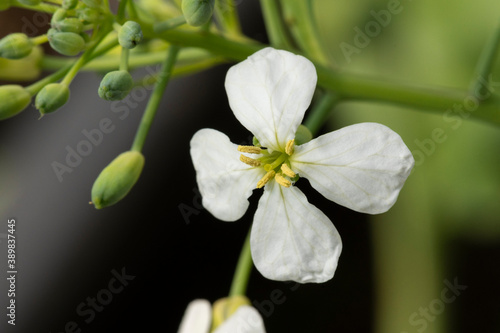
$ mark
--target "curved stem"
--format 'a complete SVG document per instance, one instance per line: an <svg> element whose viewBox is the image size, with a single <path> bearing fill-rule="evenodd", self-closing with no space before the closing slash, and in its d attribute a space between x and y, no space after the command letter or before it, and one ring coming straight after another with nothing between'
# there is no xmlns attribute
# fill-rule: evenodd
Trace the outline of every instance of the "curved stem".
<svg viewBox="0 0 500 333"><path fill-rule="evenodd" d="M292 44L287 33L283 23L281 20L281 17L278 0L261 0L260 2L267 33L272 46L279 48L288 49L292 49Z"/></svg>
<svg viewBox="0 0 500 333"><path fill-rule="evenodd" d="M249 278L253 265L251 254L250 245L250 237L251 231L249 231L242 248L241 252L236 268L229 293L229 297L239 295L245 295L248 283Z"/></svg>
<svg viewBox="0 0 500 333"><path fill-rule="evenodd" d="M334 106L339 100L338 96L334 93L329 91L325 93L310 112L304 124L311 132L314 136L325 123L326 120Z"/></svg>
<svg viewBox="0 0 500 333"><path fill-rule="evenodd" d="M145 110L140 124L132 145L131 150L137 151L141 151L159 105L164 92L171 76L173 68L175 64L179 50L179 46L172 45L169 49L158 78L159 78L154 88Z"/></svg>

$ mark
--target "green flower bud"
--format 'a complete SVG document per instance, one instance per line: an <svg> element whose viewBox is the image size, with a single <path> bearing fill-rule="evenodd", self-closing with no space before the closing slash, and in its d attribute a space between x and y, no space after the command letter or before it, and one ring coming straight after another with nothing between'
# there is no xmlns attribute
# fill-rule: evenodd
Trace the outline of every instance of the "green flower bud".
<svg viewBox="0 0 500 333"><path fill-rule="evenodd" d="M76 8L77 4L78 4L78 0L63 0L62 3L62 8L68 10Z"/></svg>
<svg viewBox="0 0 500 333"><path fill-rule="evenodd" d="M60 83L52 83L45 86L37 95L35 101L35 105L38 110L42 116L45 114L50 113L55 111L64 105L69 99L70 93L68 86L64 84Z"/></svg>
<svg viewBox="0 0 500 333"><path fill-rule="evenodd" d="M41 0L18 0L21 4L29 6L35 6L41 3Z"/></svg>
<svg viewBox="0 0 500 333"><path fill-rule="evenodd" d="M11 117L19 113L25 109L29 105L31 101L31 96L29 92L19 85L4 85L0 87L0 120L6 119Z"/></svg>
<svg viewBox="0 0 500 333"><path fill-rule="evenodd" d="M99 10L87 7L84 8L78 9L77 10L77 14L78 18L82 20L85 23L97 23L100 19L101 15Z"/></svg>
<svg viewBox="0 0 500 333"><path fill-rule="evenodd" d="M128 151L121 154L117 157L105 168L102 171L94 183L91 192L92 202L98 210L99 209L113 205L125 197L137 181L143 168L145 160L142 154L136 151Z"/></svg>
<svg viewBox="0 0 500 333"><path fill-rule="evenodd" d="M143 37L141 26L137 23L133 21L126 21L119 31L118 36L120 45L124 48L129 49L133 49L138 44L142 41Z"/></svg>
<svg viewBox="0 0 500 333"><path fill-rule="evenodd" d="M28 56L31 52L34 46L32 42L26 34L20 33L13 33L8 35L0 40L0 57L10 59L20 59Z"/></svg>
<svg viewBox="0 0 500 333"><path fill-rule="evenodd" d="M97 8L101 7L102 4L102 0L82 0L82 2L90 8Z"/></svg>
<svg viewBox="0 0 500 333"><path fill-rule="evenodd" d="M134 83L131 75L126 71L122 70L118 70L107 73L101 82L98 91L99 96L103 99L110 101L121 100L127 96L130 91L133 87Z"/></svg>
<svg viewBox="0 0 500 333"><path fill-rule="evenodd" d="M85 42L82 36L78 34L71 32L58 32L54 29L49 29L48 35L48 39L50 44L53 49L61 54L68 56L74 56L84 50L85 46Z"/></svg>
<svg viewBox="0 0 500 333"><path fill-rule="evenodd" d="M83 25L82 21L76 18L66 18L62 20L57 22L53 22L51 27L55 29L59 32L71 32L79 34L83 31Z"/></svg>
<svg viewBox="0 0 500 333"><path fill-rule="evenodd" d="M186 20L189 25L194 26L200 26L208 22L212 16L213 11L214 7L214 0L182 0L182 11Z"/></svg>
<svg viewBox="0 0 500 333"><path fill-rule="evenodd" d="M56 12L52 15L51 22L51 26L52 26L56 23L65 19L67 14L67 10L63 8L59 8L59 9L55 11Z"/></svg>
<svg viewBox="0 0 500 333"><path fill-rule="evenodd" d="M295 144L300 145L309 142L313 137L313 136L310 130L306 126L302 125L300 125L297 130L296 132L295 139Z"/></svg>

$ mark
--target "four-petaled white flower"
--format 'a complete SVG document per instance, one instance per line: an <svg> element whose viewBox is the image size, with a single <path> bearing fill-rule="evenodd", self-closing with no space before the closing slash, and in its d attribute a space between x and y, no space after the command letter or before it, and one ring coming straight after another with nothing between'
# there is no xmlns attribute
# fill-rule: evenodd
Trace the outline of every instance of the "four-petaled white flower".
<svg viewBox="0 0 500 333"><path fill-rule="evenodd" d="M315 90L317 75L313 64L305 58L286 51L264 48L228 70L225 83L230 106L235 116L258 140L258 146L236 146L222 133L212 129L201 129L191 139L191 154L204 207L217 218L224 221L235 221L243 216L249 205L248 199L253 189L265 187L254 218L251 234L251 252L256 268L266 277L273 280L293 280L301 283L327 281L333 277L342 247L340 236L328 217L309 202L304 194L293 184L299 176L308 179L312 187L330 200L356 211L371 214L383 213L393 205L414 164L413 157L399 135L384 125L373 123L363 123L349 126L326 134L300 145L295 144L294 138Z"/></svg>
<svg viewBox="0 0 500 333"><path fill-rule="evenodd" d="M256 309L247 305L243 305L238 308L234 314L233 314L225 321L221 325L215 329L213 333L266 333L262 318ZM187 307L179 328L178 333L209 333L212 321L212 312L210 303L207 300L199 299L191 302Z"/></svg>

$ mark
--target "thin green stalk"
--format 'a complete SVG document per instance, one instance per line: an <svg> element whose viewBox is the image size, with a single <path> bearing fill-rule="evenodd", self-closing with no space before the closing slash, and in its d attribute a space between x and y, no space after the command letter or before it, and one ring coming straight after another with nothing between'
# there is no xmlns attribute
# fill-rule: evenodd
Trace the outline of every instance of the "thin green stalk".
<svg viewBox="0 0 500 333"><path fill-rule="evenodd" d="M122 47L120 61L120 65L119 69L121 70L128 71L129 69L129 49Z"/></svg>
<svg viewBox="0 0 500 333"><path fill-rule="evenodd" d="M48 36L46 34L35 37L29 39L36 45L40 45L44 43L48 42Z"/></svg>
<svg viewBox="0 0 500 333"><path fill-rule="evenodd" d="M232 0L215 0L215 16L225 34L230 35L235 37L241 35L241 28L239 20L236 9L236 3Z"/></svg>
<svg viewBox="0 0 500 333"><path fill-rule="evenodd" d="M476 77L472 85L470 90L471 94L476 94L474 93L480 92L482 98L479 98L479 101L485 101L489 96L489 94L484 95L486 89L486 94L489 88L489 84L488 80L498 54L498 50L500 45L500 23L494 32L488 40L480 55L476 68Z"/></svg>
<svg viewBox="0 0 500 333"><path fill-rule="evenodd" d="M171 76L177 57L179 50L179 46L172 45L169 49L161 70L159 75L159 79L154 88L145 110L133 143L130 150L141 151L155 115L159 106L162 97Z"/></svg>
<svg viewBox="0 0 500 333"><path fill-rule="evenodd" d="M83 54L75 63L65 76L61 83L69 86L72 81L79 71L86 63L92 59L92 55L94 51L97 47L105 38L109 31L109 30L105 28L98 32L99 33L95 37L95 43L88 48Z"/></svg>
<svg viewBox="0 0 500 333"><path fill-rule="evenodd" d="M177 17L155 24L154 29L155 33L161 33L165 31L173 29L186 23L186 18L182 15Z"/></svg>
<svg viewBox="0 0 500 333"><path fill-rule="evenodd" d="M293 46L288 36L284 25L281 19L281 15L278 0L261 0L260 2L267 33L272 46L283 49L293 49Z"/></svg>
<svg viewBox="0 0 500 333"><path fill-rule="evenodd" d="M249 231L242 248L235 271L230 290L229 297L239 295L245 295L248 283L249 278L253 265L251 254L250 245L250 237L251 231Z"/></svg>
<svg viewBox="0 0 500 333"><path fill-rule="evenodd" d="M120 3L117 12L117 21L121 24L122 24L125 18L125 14L128 1L129 0L120 0Z"/></svg>
<svg viewBox="0 0 500 333"><path fill-rule="evenodd" d="M25 5L21 3L17 2L12 3L12 6L26 9L34 11L43 12L47 13L52 14L58 9L61 8L57 6L44 3L43 2L37 5L32 6L30 5Z"/></svg>
<svg viewBox="0 0 500 333"><path fill-rule="evenodd" d="M304 124L311 132L314 136L325 123L330 113L334 106L339 100L338 96L334 93L329 91L323 95L310 112Z"/></svg>
<svg viewBox="0 0 500 333"><path fill-rule="evenodd" d="M313 59L322 64L328 66L332 63L333 59L329 59L326 52L323 47L324 44L320 42L320 36L314 17L312 5L311 1L299 0L285 0L281 2L284 15L284 21L292 34L296 42L299 46L309 58Z"/></svg>

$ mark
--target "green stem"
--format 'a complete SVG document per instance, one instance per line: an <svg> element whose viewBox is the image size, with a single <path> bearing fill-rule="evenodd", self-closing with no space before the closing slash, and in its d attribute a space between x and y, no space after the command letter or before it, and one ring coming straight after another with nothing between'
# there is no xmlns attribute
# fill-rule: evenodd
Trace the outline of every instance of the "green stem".
<svg viewBox="0 0 500 333"><path fill-rule="evenodd" d="M120 65L119 69L121 70L128 71L129 69L129 64L128 66L129 60L129 49L122 47L120 61Z"/></svg>
<svg viewBox="0 0 500 333"><path fill-rule="evenodd" d="M311 1L299 0L285 0L281 2L284 14L284 20L286 25L289 29L297 43L308 57L315 60L320 63L327 66L333 61L327 57L327 53L324 49L319 37L320 35L314 18L312 5Z"/></svg>
<svg viewBox="0 0 500 333"><path fill-rule="evenodd" d="M86 63L92 59L92 55L94 51L97 47L104 39L108 33L110 29L103 28L95 37L95 41L83 54L75 63L65 76L61 83L69 86L74 78L78 72Z"/></svg>
<svg viewBox="0 0 500 333"><path fill-rule="evenodd" d="M40 45L47 42L48 40L48 36L46 34L35 37L29 39L36 45Z"/></svg>
<svg viewBox="0 0 500 333"><path fill-rule="evenodd" d="M261 0L260 2L267 33L270 41L273 46L277 48L286 49L293 49L292 43L289 38L286 31L285 27L281 19L281 15L278 0Z"/></svg>
<svg viewBox="0 0 500 333"><path fill-rule="evenodd" d="M72 65L70 64L60 69L56 72L30 85L25 88L31 95L32 96L36 95L43 87L50 83L56 82L65 76L67 72L71 69Z"/></svg>
<svg viewBox="0 0 500 333"><path fill-rule="evenodd" d="M479 58L476 68L476 78L471 86L470 93L475 95L477 92L481 92L481 96L485 96L484 94L489 88L489 75L491 74L493 66L497 56L500 43L500 24L487 42ZM479 98L479 101L483 101L488 98L482 97L484 98Z"/></svg>
<svg viewBox="0 0 500 333"><path fill-rule="evenodd" d="M186 18L182 15L177 17L155 24L154 29L155 33L161 33L168 30L173 29L186 23Z"/></svg>
<svg viewBox="0 0 500 333"><path fill-rule="evenodd" d="M169 49L161 70L159 75L159 79L154 88L145 110L133 143L131 149L135 151L141 151L150 128L154 117L156 113L164 92L171 76L177 57L179 50L179 46L172 45Z"/></svg>
<svg viewBox="0 0 500 333"><path fill-rule="evenodd" d="M229 294L229 297L239 295L245 295L248 283L249 278L253 265L251 254L250 245L250 237L251 231L249 231L244 243L240 254L231 286Z"/></svg>
<svg viewBox="0 0 500 333"><path fill-rule="evenodd" d="M236 5L233 0L215 0L215 16L225 34L236 37L241 35L241 29L239 20L236 9Z"/></svg>
<svg viewBox="0 0 500 333"><path fill-rule="evenodd" d="M51 14L55 13L60 7L57 6L44 3L43 2L37 5L32 6L30 5L25 5L21 3L17 2L13 3L12 2L12 6L26 9L34 11L43 12Z"/></svg>
<svg viewBox="0 0 500 333"><path fill-rule="evenodd" d="M329 91L323 95L310 112L304 124L311 132L313 136L317 134L319 130L325 123L330 113L334 106L339 100L338 96L334 93Z"/></svg>
<svg viewBox="0 0 500 333"><path fill-rule="evenodd" d="M120 3L117 12L117 21L121 24L122 24L125 18L125 14L128 1L129 0L120 0Z"/></svg>

